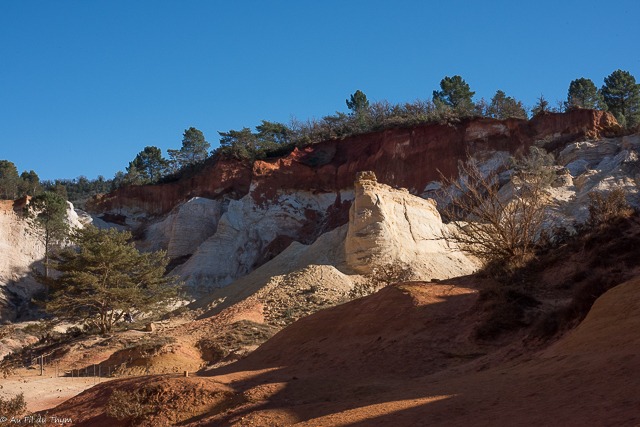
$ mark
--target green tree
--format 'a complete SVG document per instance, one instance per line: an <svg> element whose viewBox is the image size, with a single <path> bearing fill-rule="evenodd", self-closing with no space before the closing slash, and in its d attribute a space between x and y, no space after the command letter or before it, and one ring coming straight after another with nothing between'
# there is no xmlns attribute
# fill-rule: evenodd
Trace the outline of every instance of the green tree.
<svg viewBox="0 0 640 427"><path fill-rule="evenodd" d="M601 109L603 105L602 101L602 97L592 80L585 78L581 78L571 81L568 90L568 96L565 105L567 109L577 108L596 109Z"/></svg>
<svg viewBox="0 0 640 427"><path fill-rule="evenodd" d="M202 132L194 127L190 127L184 131L182 142L182 146L180 150L167 150L172 164L176 170L194 164L204 161L208 156L210 145L206 140Z"/></svg>
<svg viewBox="0 0 640 427"><path fill-rule="evenodd" d="M123 184L130 185L142 185L148 183L148 181L143 175L137 168L134 164L130 163L128 167L126 168L127 172L123 178Z"/></svg>
<svg viewBox="0 0 640 427"><path fill-rule="evenodd" d="M356 92L350 95L350 98L346 100L347 107L351 110L354 115L360 115L366 112L369 107L369 102L365 94L361 90L356 90Z"/></svg>
<svg viewBox="0 0 640 427"><path fill-rule="evenodd" d="M160 149L154 146L148 146L138 153L133 161L129 163L129 167L127 167L127 174L131 173L136 175L136 180L146 183L156 182L167 173L168 161L163 157Z"/></svg>
<svg viewBox="0 0 640 427"><path fill-rule="evenodd" d="M603 80L605 83L601 90L604 102L607 106L609 111L613 114L621 125L630 128L640 124L640 85L636 83L635 77L631 75L628 71L617 70Z"/></svg>
<svg viewBox="0 0 640 427"><path fill-rule="evenodd" d="M351 117L355 119L355 123L360 130L364 130L367 126L367 119L369 115L369 102L365 94L361 90L356 90L356 92L351 95L349 99L346 100L346 105L351 111Z"/></svg>
<svg viewBox="0 0 640 427"><path fill-rule="evenodd" d="M44 271L44 276L45 280L49 278L49 262L51 253L53 249L59 247L67 237L69 233L69 226L67 220L67 202L63 197L56 193L48 191L32 198L26 207L26 215L32 227L36 230L36 234L40 237L45 246Z"/></svg>
<svg viewBox="0 0 640 427"><path fill-rule="evenodd" d="M248 159L253 160L257 157L258 145L258 140L256 135L248 127L244 127L241 131L234 130L230 130L227 132L219 132L220 137L220 152L228 156L238 159Z"/></svg>
<svg viewBox="0 0 640 427"><path fill-rule="evenodd" d="M471 91L469 85L458 75L454 75L456 76L443 78L440 83L441 91L433 91L433 101L436 105L441 104L450 107L456 112L462 115L467 115L473 113L474 105L472 99L476 92Z"/></svg>
<svg viewBox="0 0 640 427"><path fill-rule="evenodd" d="M126 174L122 171L118 171L114 174L114 178L111 180L111 184L109 190L109 191L113 191L122 186L126 183Z"/></svg>
<svg viewBox="0 0 640 427"><path fill-rule="evenodd" d="M0 198L7 199L15 199L19 197L19 191L20 179L17 168L13 162L6 160L0 160Z"/></svg>
<svg viewBox="0 0 640 427"><path fill-rule="evenodd" d="M281 152L294 146L292 140L294 133L290 128L281 123L262 120L260 125L256 126L256 133L252 132L250 128L246 127L240 130L231 130L227 132L219 132L220 137L220 147L219 152L225 155L239 159L247 159L252 160L265 158L271 154Z"/></svg>
<svg viewBox="0 0 640 427"><path fill-rule="evenodd" d="M31 170L30 172L25 171L21 174L20 193L26 195L30 196L34 196L40 193L42 189L40 183L39 177L35 171Z"/></svg>
<svg viewBox="0 0 640 427"><path fill-rule="evenodd" d="M544 96L544 95L541 94L531 111L532 111L533 116L549 112L549 103Z"/></svg>
<svg viewBox="0 0 640 427"><path fill-rule="evenodd" d="M527 113L521 101L518 101L512 97L506 96L505 92L498 90L493 97L487 108L486 115L498 119L516 118L527 119Z"/></svg>
<svg viewBox="0 0 640 427"><path fill-rule="evenodd" d="M115 324L127 313L156 312L163 310L178 293L175 278L164 275L168 260L165 251L142 253L137 250L131 241L132 234L111 229L102 230L91 226L73 232L72 240L76 246L67 248L56 255L53 265L60 274L51 281L49 297L44 310L62 320L82 321L99 329L102 334L110 332Z"/></svg>
<svg viewBox="0 0 640 427"><path fill-rule="evenodd" d="M282 123L262 120L261 125L255 126L258 133L258 139L261 140L263 145L266 142L270 143L276 146L281 146L290 144L293 136L293 132L289 127Z"/></svg>

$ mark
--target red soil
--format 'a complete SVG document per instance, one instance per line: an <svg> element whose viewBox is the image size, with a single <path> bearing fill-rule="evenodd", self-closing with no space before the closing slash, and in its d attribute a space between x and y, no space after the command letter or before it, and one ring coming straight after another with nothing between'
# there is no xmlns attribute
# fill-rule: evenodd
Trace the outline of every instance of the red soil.
<svg viewBox="0 0 640 427"><path fill-rule="evenodd" d="M640 277L610 290L599 299L580 326L546 349L527 354L519 341L500 349L500 343L482 344L469 338L478 314L473 308L478 295L470 277L457 285L410 283L389 287L374 295L317 313L301 320L283 330L245 359L200 378L197 387L229 387L225 410L206 410L185 422L191 425L217 425L266 426L299 424L307 426L520 425L638 425L640 421L640 382L632 380L640 374L640 291ZM114 382L88 391L57 407L52 413L88 422L102 416L104 401ZM141 381L174 381L167 377L123 380L118 387L139 387Z"/></svg>

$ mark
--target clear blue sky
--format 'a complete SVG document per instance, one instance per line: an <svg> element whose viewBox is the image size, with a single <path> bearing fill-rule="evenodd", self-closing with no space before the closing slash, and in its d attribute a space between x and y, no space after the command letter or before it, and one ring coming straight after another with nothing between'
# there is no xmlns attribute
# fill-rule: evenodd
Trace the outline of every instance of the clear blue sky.
<svg viewBox="0 0 640 427"><path fill-rule="evenodd" d="M70 1L0 0L0 159L12 160L20 171L34 169L43 179L112 176L148 145L179 149L184 129L195 125L215 147L219 131L255 126L262 119L287 122L293 117L304 119L346 110L345 99L358 88L371 100L410 101L429 98L443 76L461 75L476 92L476 98L490 98L498 88L532 106L540 93L552 101L564 99L571 79L589 77L600 87L605 77L618 68L629 71L640 81L640 4L639 0L603 1L371 1L202 1L82 0Z"/></svg>

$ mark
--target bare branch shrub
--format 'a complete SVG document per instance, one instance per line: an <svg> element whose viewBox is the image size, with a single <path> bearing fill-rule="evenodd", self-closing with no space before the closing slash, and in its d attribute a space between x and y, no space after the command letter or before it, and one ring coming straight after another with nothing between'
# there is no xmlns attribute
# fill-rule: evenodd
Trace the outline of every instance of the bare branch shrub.
<svg viewBox="0 0 640 427"><path fill-rule="evenodd" d="M459 165L459 179L451 179L442 176L447 198L451 201L445 209L445 217L449 219L453 225L445 237L464 251L482 260L486 266L497 266L501 269L511 269L521 266L534 256L538 240L542 234L546 208L549 203L545 188L549 186L552 176L549 171L552 160L539 150L532 150L528 156L511 164L513 172L508 183L501 189L498 174L510 168L506 163L490 172L483 172L476 161L472 159Z"/></svg>
<svg viewBox="0 0 640 427"><path fill-rule="evenodd" d="M589 217L587 221L587 226L592 227L596 227L604 224L608 224L619 218L627 218L633 215L634 211L626 201L624 189L620 188L615 188L606 195L596 191L588 193L589 199Z"/></svg>

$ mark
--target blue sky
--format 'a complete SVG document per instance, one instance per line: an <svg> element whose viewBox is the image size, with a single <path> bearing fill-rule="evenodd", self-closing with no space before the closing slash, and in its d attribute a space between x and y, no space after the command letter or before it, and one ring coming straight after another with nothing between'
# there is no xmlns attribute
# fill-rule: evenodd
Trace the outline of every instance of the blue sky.
<svg viewBox="0 0 640 427"><path fill-rule="evenodd" d="M605 77L618 68L629 71L640 80L640 32L637 22L640 12L638 0L613 1L440 1L194 1L70 1L0 0L0 159L12 160L20 171L34 169L43 179L110 176L123 169L146 145L179 149L183 131L192 125L202 130L214 147L218 143L218 131L256 126L261 119L288 122L293 116L301 120L346 110L345 99L358 88L371 100L402 102L428 98L444 76L461 75L476 93L476 98L490 98L498 88L532 106L540 93L552 101L564 99L571 79L589 77L600 87Z"/></svg>

